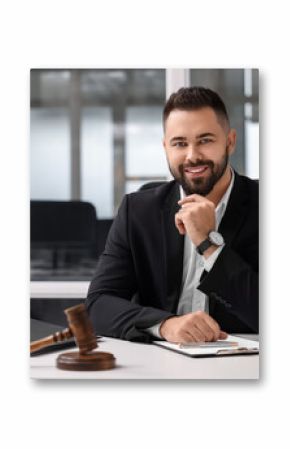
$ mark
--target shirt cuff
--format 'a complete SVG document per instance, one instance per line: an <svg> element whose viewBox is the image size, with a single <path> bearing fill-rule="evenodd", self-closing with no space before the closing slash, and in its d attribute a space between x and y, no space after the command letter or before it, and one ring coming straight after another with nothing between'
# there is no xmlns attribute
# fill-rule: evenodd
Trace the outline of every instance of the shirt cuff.
<svg viewBox="0 0 290 449"><path fill-rule="evenodd" d="M218 257L225 245L224 243L223 245L217 248L207 259L202 256L204 261L204 269L208 272L211 270L216 261Z"/></svg>
<svg viewBox="0 0 290 449"><path fill-rule="evenodd" d="M158 323L157 324L143 330L147 332L151 335L160 339L163 339L160 334L160 327L162 323L162 322Z"/></svg>

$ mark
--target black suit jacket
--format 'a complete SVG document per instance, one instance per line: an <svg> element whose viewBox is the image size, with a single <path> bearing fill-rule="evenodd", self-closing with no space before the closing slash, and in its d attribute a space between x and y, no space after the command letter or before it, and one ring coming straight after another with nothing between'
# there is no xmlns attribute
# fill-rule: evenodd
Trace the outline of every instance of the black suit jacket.
<svg viewBox="0 0 290 449"><path fill-rule="evenodd" d="M86 303L96 333L128 340L149 342L153 338L143 330L176 314L182 282L184 237L179 234L175 226L174 217L179 208L177 202L180 198L179 185L173 181L155 188L134 193L125 196L109 234L104 251L99 260L95 277L91 282ZM209 296L209 313L219 324L222 330L229 332L258 333L258 183L236 173L235 180L226 211L219 227L219 231L223 236L226 244L210 272L204 276L199 286L200 290Z"/></svg>

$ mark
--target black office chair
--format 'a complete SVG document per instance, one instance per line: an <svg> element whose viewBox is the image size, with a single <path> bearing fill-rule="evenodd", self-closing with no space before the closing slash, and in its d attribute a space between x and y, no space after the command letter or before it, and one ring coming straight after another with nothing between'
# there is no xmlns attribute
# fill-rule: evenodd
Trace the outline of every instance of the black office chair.
<svg viewBox="0 0 290 449"><path fill-rule="evenodd" d="M31 249L49 249L53 250L53 268L56 268L58 263L58 251L61 249L69 250L70 249L85 249L89 251L96 251L96 222L97 218L96 211L93 205L87 202L77 201L31 201L31 207L30 211L31 223L30 233L31 237Z"/></svg>

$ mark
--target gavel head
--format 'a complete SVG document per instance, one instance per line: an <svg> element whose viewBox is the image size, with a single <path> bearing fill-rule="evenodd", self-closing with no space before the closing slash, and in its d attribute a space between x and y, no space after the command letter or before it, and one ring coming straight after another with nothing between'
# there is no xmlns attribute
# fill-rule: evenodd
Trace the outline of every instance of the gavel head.
<svg viewBox="0 0 290 449"><path fill-rule="evenodd" d="M80 354L85 354L91 351L97 347L97 343L95 334L85 306L84 304L79 304L79 305L69 308L64 311L67 317L69 327L75 338Z"/></svg>

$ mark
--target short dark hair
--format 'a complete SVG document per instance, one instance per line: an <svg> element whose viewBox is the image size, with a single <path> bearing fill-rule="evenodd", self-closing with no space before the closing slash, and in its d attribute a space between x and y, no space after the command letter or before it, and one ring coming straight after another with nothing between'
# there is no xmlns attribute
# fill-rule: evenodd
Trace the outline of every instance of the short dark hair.
<svg viewBox="0 0 290 449"><path fill-rule="evenodd" d="M226 108L224 103L220 96L215 92L209 88L201 87L190 87L186 88L180 88L176 93L172 93L165 105L163 111L163 125L165 129L165 124L168 117L171 112L176 109L179 110L197 110L206 107L210 107L215 111L217 118L221 121L223 126L226 123L229 127L229 120Z"/></svg>

